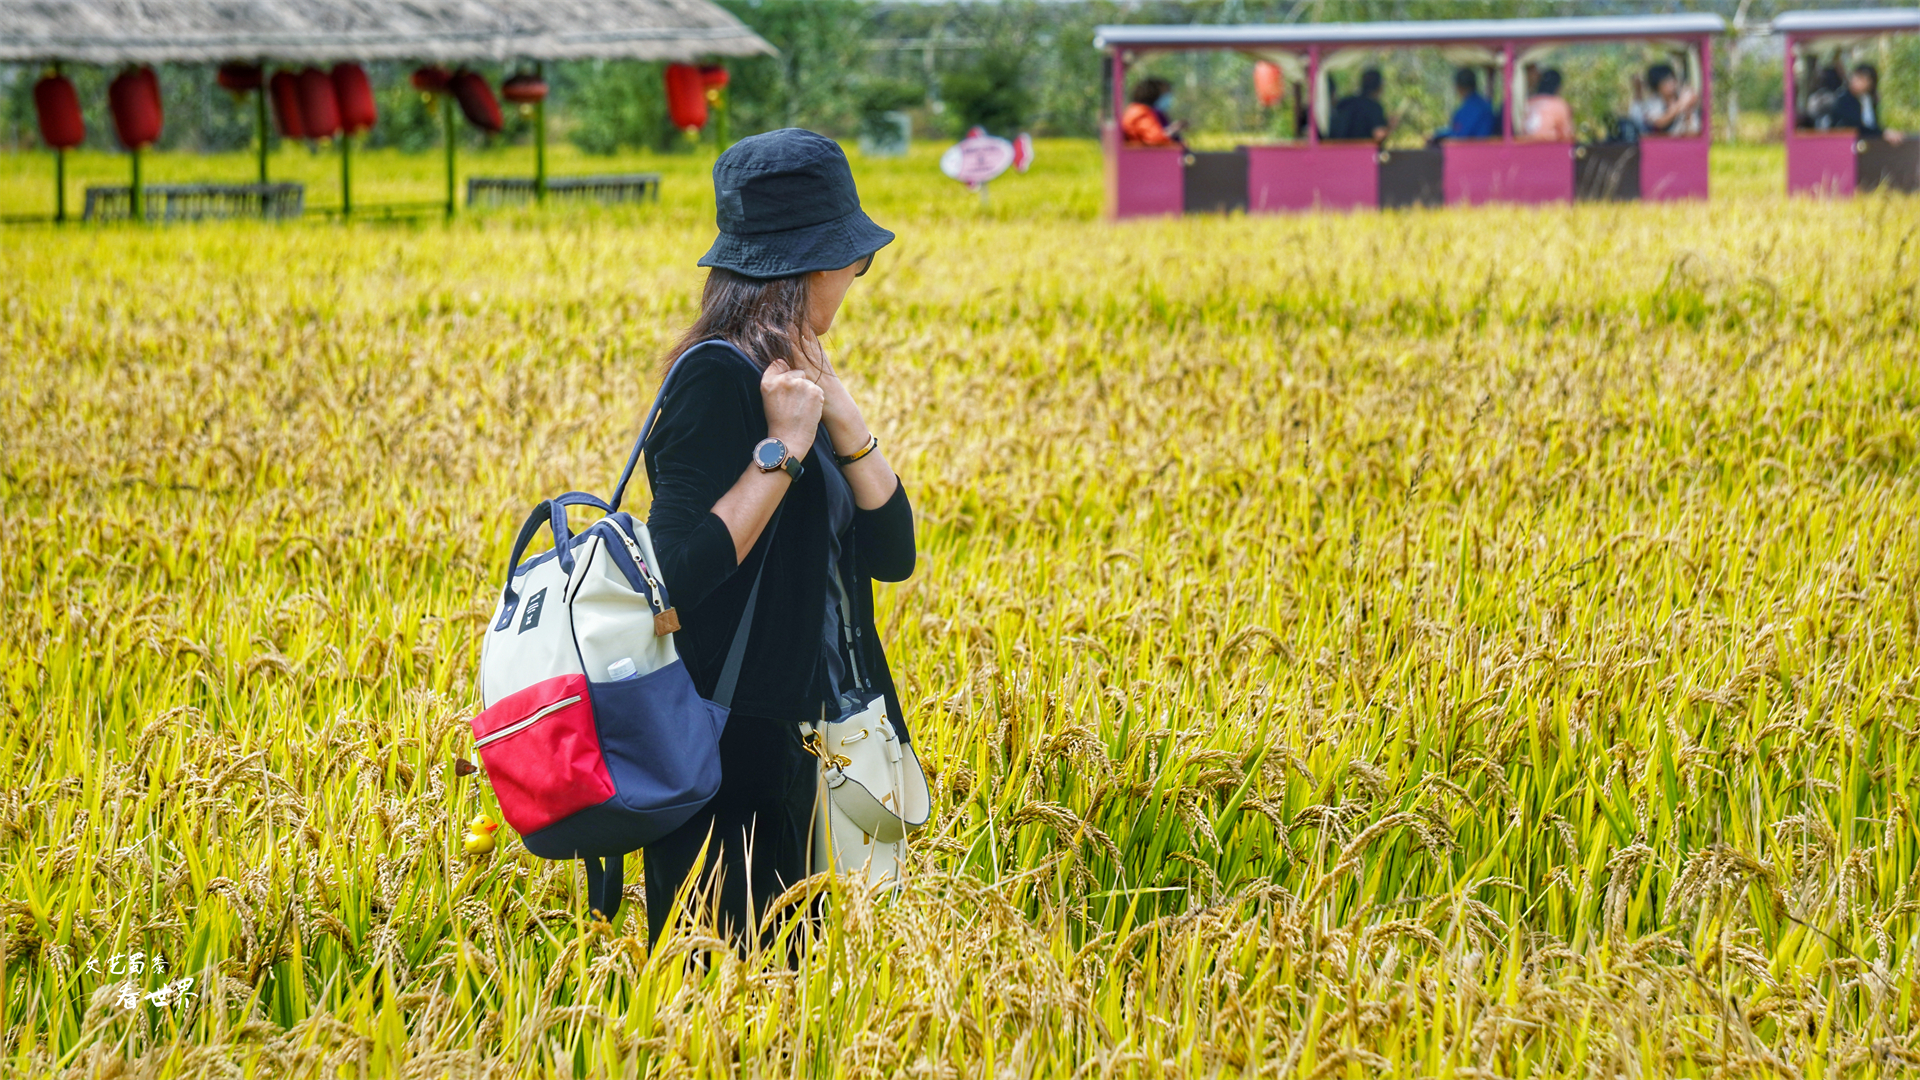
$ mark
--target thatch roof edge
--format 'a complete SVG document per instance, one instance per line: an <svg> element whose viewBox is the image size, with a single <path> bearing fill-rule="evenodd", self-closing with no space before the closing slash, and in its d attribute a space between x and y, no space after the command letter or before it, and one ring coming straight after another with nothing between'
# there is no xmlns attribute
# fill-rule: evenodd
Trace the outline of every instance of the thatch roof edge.
<svg viewBox="0 0 1920 1080"><path fill-rule="evenodd" d="M713 56L771 55L778 51L730 14L707 0L429 0L401 5L384 0L335 0L294 4L276 0L247 0L225 3L106 0L8 0L0 5L0 61L60 61L101 64L262 60L297 63L386 59L454 62L589 59L690 60Z"/></svg>

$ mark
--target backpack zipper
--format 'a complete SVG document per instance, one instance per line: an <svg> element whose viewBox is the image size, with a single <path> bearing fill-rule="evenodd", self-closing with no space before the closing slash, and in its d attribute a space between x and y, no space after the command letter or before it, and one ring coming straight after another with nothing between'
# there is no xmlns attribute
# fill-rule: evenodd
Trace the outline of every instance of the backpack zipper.
<svg viewBox="0 0 1920 1080"><path fill-rule="evenodd" d="M525 718L475 741L474 746L476 750L524 730L553 713L579 702L583 697L577 694L548 705Z"/></svg>
<svg viewBox="0 0 1920 1080"><path fill-rule="evenodd" d="M615 523L610 527L622 541L647 584L649 593L648 600L656 613L661 612L660 588L635 540Z"/></svg>

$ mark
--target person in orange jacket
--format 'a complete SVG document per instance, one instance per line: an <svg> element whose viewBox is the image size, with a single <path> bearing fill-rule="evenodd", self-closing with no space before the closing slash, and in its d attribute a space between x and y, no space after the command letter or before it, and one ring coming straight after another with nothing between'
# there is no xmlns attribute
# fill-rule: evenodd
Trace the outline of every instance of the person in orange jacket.
<svg viewBox="0 0 1920 1080"><path fill-rule="evenodd" d="M1121 133L1128 146L1151 147L1185 146L1179 136L1184 124L1170 121L1168 115L1173 100L1170 82L1156 77L1149 77L1136 83L1120 122Z"/></svg>

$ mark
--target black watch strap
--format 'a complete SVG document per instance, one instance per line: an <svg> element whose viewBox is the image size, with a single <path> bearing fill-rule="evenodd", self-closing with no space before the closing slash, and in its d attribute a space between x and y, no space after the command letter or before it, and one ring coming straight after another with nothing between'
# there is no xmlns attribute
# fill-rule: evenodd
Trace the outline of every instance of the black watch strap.
<svg viewBox="0 0 1920 1080"><path fill-rule="evenodd" d="M804 471L804 467L800 460L789 453L781 467L786 471L792 481L798 483Z"/></svg>

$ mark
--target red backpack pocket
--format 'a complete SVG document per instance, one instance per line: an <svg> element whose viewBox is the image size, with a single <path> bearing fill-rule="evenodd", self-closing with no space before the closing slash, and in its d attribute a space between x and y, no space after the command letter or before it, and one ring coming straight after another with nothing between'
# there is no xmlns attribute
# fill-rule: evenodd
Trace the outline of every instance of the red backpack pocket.
<svg viewBox="0 0 1920 1080"><path fill-rule="evenodd" d="M484 763L506 821L522 835L538 831L585 808L607 801L616 791L603 756L585 674L571 674L544 680L499 700L471 722L476 748Z"/></svg>

